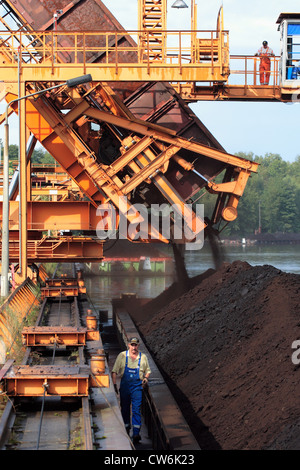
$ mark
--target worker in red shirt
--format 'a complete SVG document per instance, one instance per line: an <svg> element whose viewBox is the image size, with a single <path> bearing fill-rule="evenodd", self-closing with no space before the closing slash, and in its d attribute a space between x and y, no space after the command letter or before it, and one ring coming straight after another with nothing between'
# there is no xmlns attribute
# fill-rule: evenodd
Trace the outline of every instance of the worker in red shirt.
<svg viewBox="0 0 300 470"><path fill-rule="evenodd" d="M257 52L254 56L258 56L261 58L260 65L260 84L263 85L268 85L269 83L270 74L271 62L270 57L275 55L272 49L268 46L268 42L267 41L263 41L262 46Z"/></svg>

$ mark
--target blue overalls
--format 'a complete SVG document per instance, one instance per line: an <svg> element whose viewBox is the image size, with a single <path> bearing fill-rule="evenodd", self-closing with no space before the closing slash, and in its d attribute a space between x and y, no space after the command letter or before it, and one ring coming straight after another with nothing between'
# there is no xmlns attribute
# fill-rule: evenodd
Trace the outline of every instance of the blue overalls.
<svg viewBox="0 0 300 470"><path fill-rule="evenodd" d="M128 367L128 351L126 351L126 358L124 374L123 374L120 385L120 399L121 411L124 423L126 428L130 428L130 406L132 403L132 419L133 435L138 435L140 431L141 425L141 414L140 410L142 401L142 381L139 376L140 365L141 359L141 351L139 355L138 367L134 369Z"/></svg>

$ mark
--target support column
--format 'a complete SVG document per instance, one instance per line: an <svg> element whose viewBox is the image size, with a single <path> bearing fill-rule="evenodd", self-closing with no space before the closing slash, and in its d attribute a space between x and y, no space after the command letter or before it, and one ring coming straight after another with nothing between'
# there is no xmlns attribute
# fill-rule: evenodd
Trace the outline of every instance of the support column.
<svg viewBox="0 0 300 470"><path fill-rule="evenodd" d="M1 297L7 297L9 293L9 284L8 280L9 264L9 126L7 122L4 126L4 147L3 170L3 200L2 223L2 252L1 275Z"/></svg>
<svg viewBox="0 0 300 470"><path fill-rule="evenodd" d="M25 280L27 276L27 265L28 267L27 258L27 167L26 144L27 139L26 124L26 100L19 100L19 114L20 150L20 183L19 187L20 205L20 254L20 263L21 281ZM20 86L20 96L25 96L26 92L25 83L21 81Z"/></svg>

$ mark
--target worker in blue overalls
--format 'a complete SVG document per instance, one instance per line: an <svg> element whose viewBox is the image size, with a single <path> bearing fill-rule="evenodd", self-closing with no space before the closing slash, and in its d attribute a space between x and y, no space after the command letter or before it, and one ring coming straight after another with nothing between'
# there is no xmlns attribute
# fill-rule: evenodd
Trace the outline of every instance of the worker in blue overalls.
<svg viewBox="0 0 300 470"><path fill-rule="evenodd" d="M140 441L142 392L143 387L147 386L149 376L151 372L147 357L144 353L139 352L139 339L133 336L128 343L128 350L120 353L116 360L112 370L112 379L116 393L118 393L117 382L117 375L121 376L120 391L120 398L121 412L127 432L129 435L132 421L133 437L133 443L136 444Z"/></svg>

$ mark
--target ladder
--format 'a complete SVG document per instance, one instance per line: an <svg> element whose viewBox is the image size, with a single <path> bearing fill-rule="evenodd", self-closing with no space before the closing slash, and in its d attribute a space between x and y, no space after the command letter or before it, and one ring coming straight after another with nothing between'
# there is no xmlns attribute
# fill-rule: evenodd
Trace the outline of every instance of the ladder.
<svg viewBox="0 0 300 470"><path fill-rule="evenodd" d="M163 62L165 56L166 28L167 4L166 0L141 0L139 3L139 30L144 32L140 33L139 43L142 56L140 59L145 62L153 62L158 63Z"/></svg>

